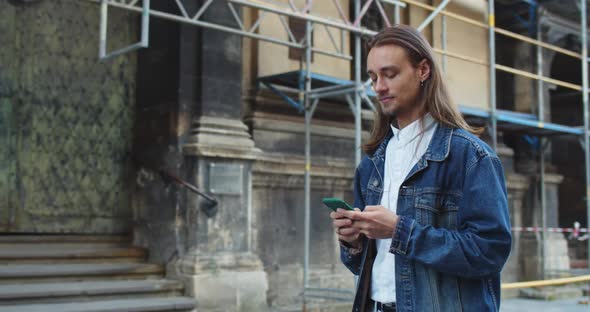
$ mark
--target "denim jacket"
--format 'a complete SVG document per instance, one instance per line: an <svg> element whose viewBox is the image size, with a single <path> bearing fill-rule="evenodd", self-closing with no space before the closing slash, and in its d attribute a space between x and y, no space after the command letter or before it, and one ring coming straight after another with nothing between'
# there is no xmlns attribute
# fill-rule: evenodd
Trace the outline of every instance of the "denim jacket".
<svg viewBox="0 0 590 312"><path fill-rule="evenodd" d="M389 251L395 254L396 294L397 310L401 312L408 311L498 311L500 304L500 272L509 254L511 246L511 235L504 173L499 159L487 144L464 130L450 128L439 124L426 152L411 170L400 187L397 208L398 222ZM383 191L384 164L386 147L393 134L390 132L374 153L364 157L356 171L354 183L354 206L363 209L368 205L379 205ZM370 277L372 262L375 250L366 252L374 246L374 240L363 238L361 251L354 252L345 246L341 246L341 260L353 274L359 275L358 286ZM353 312L366 310L361 306L361 298L370 298L370 289L357 290Z"/></svg>

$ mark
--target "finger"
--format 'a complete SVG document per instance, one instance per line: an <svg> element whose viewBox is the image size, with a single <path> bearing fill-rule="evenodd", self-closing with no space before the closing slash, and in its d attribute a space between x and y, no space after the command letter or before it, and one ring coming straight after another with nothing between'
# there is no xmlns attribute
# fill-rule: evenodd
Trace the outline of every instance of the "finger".
<svg viewBox="0 0 590 312"><path fill-rule="evenodd" d="M344 219L337 219L333 221L333 226L338 228L343 227L349 227L352 225L352 221L351 220L347 218L342 218Z"/></svg>
<svg viewBox="0 0 590 312"><path fill-rule="evenodd" d="M342 219L335 221L332 223L332 227L337 228L343 228L350 227L351 225L351 221L348 219Z"/></svg>
<svg viewBox="0 0 590 312"><path fill-rule="evenodd" d="M368 222L364 221L354 221L349 227L349 228L353 228L358 230L361 231L367 229L368 225Z"/></svg>
<svg viewBox="0 0 590 312"><path fill-rule="evenodd" d="M359 235L357 234L353 234L355 235L344 236L346 235L339 235L338 238L339 240L344 241L351 243L357 241L359 239Z"/></svg>
<svg viewBox="0 0 590 312"><path fill-rule="evenodd" d="M352 237L359 234L359 232L357 229L345 228L337 228L336 227L335 232L339 237Z"/></svg>
<svg viewBox="0 0 590 312"><path fill-rule="evenodd" d="M358 211L351 211L342 209L338 209L337 212L348 218L352 220L361 220L362 218L362 212Z"/></svg>
<svg viewBox="0 0 590 312"><path fill-rule="evenodd" d="M335 219L340 219L347 218L340 213L336 212L331 212L330 214L330 218Z"/></svg>
<svg viewBox="0 0 590 312"><path fill-rule="evenodd" d="M358 208L354 208L354 211L356 211L360 212L361 210Z"/></svg>
<svg viewBox="0 0 590 312"><path fill-rule="evenodd" d="M337 230L337 234L340 236L349 236L356 235L360 233L359 229L353 228L340 228Z"/></svg>

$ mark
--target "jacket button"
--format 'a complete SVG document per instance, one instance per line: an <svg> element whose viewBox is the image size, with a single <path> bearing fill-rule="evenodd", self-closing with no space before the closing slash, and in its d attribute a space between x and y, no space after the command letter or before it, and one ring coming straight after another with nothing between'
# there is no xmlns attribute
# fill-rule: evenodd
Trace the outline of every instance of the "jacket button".
<svg viewBox="0 0 590 312"><path fill-rule="evenodd" d="M375 186L375 187L379 185L379 182L376 180L373 181L373 186Z"/></svg>

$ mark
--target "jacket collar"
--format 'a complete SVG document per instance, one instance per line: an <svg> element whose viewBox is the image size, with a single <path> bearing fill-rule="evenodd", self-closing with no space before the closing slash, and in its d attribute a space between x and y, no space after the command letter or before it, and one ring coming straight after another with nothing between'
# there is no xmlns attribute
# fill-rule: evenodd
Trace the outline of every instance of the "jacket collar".
<svg viewBox="0 0 590 312"><path fill-rule="evenodd" d="M434 134L424 155L424 159L431 161L444 161L448 156L450 148L450 142L454 129L440 123L439 122ZM370 158L373 159L384 158L387 145L389 141L392 137L394 133L390 130L387 135Z"/></svg>
<svg viewBox="0 0 590 312"><path fill-rule="evenodd" d="M424 155L427 160L434 161L444 161L448 156L450 149L450 144L452 136L454 129L444 125L438 122L438 126L432 138L427 150Z"/></svg>
<svg viewBox="0 0 590 312"><path fill-rule="evenodd" d="M387 145L389 141L393 136L393 132L392 132L391 128L389 128L389 132L379 145L378 147L370 158L373 159L384 158L385 153Z"/></svg>

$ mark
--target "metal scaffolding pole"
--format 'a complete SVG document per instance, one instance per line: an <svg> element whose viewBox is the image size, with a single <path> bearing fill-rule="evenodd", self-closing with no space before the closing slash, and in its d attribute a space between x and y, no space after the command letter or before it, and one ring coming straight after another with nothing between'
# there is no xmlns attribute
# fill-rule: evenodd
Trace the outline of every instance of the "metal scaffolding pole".
<svg viewBox="0 0 590 312"><path fill-rule="evenodd" d="M106 5L134 12L141 13L145 16L152 16L187 24L209 28L260 40L295 48L305 49L304 45L297 42L289 35L289 40L284 40L275 36L256 34L257 27L253 27L249 29L244 28L244 23L236 14L234 16L239 27L232 27L222 24L202 20L203 13L209 8L210 2L205 3L194 17L188 15L184 6L181 1L175 1L180 11L178 14L155 10L145 6L140 7L138 2L119 2L116 0L86 0L92 2L105 3ZM225 0L229 4L234 4L251 7L281 16L287 16L299 18L306 21L310 21L343 30L355 32L367 32L367 30L345 24L341 22L329 20L321 17L291 11L264 3L261 4L252 0ZM352 56L333 51L312 47L313 52L342 59L351 60ZM139 48L141 43L116 51L117 55ZM254 24L258 26L263 17L262 14ZM112 52L109 57L114 56L115 52Z"/></svg>
<svg viewBox="0 0 590 312"><path fill-rule="evenodd" d="M359 93L360 91L356 90L354 93L354 98L355 110L353 111L355 119L355 165L359 164L361 160L361 133L362 129L361 124L362 121L361 116L361 98ZM361 78L361 39L359 35L354 35L354 59L355 63L354 68L354 75L355 87L358 89L362 85ZM360 18L360 0L354 0L354 13L355 19Z"/></svg>
<svg viewBox="0 0 590 312"><path fill-rule="evenodd" d="M537 83L537 93L538 107L537 109L538 119L540 122L544 122L544 91L543 93L544 82L538 78ZM536 47L537 67L537 75L542 76L544 71L543 68L543 55L542 57L543 52L542 47L537 45ZM537 15L537 20L536 30L537 40L541 41L542 37L540 20L538 17L540 15Z"/></svg>
<svg viewBox="0 0 590 312"><path fill-rule="evenodd" d="M254 0L227 0L233 3L240 4L251 7L281 15L289 16L312 22L316 24L320 24L349 31L354 33L358 33L362 34L369 35L374 32L367 29L364 29L353 24L348 24L343 21L337 21L309 14L298 12L288 11L278 7L269 5L267 3ZM361 16L362 17L366 12L363 12Z"/></svg>
<svg viewBox="0 0 590 312"><path fill-rule="evenodd" d="M587 228L590 228L590 152L589 123L588 86L588 56L587 45L588 47L587 29L586 0L581 0L581 22L582 54L582 97L583 95L584 139L585 167L586 189L586 194L585 198L587 211ZM590 265L590 238L588 241L588 262Z"/></svg>
<svg viewBox="0 0 590 312"><path fill-rule="evenodd" d="M542 224L543 232L541 249L542 247L542 257L541 261L542 269L542 275L543 279L547 279L547 271L546 262L548 250L547 241L548 229L547 220L547 210L545 176L545 161L546 139L542 138L540 141L539 153L540 171L540 182L539 180L540 197L542 216ZM542 79L537 79L537 110L539 122L544 123L544 98L543 89L544 83ZM536 47L536 58L537 76L543 76L543 70L542 47L538 45ZM540 41L542 37L539 19L537 14L536 37Z"/></svg>
<svg viewBox="0 0 590 312"><path fill-rule="evenodd" d="M492 147L495 151L497 148L497 127L496 104L496 78L495 73L496 69L495 46L495 21L494 4L494 0L488 0L488 20L489 26L488 30L489 52L489 82L490 90L489 92L491 111L490 110L491 127Z"/></svg>
<svg viewBox="0 0 590 312"><path fill-rule="evenodd" d="M451 0L444 0L444 1L440 3L438 7L432 12L429 15L418 27L417 30L420 31L424 30L425 27L442 11L447 5L450 1Z"/></svg>
<svg viewBox="0 0 590 312"><path fill-rule="evenodd" d="M105 0L101 0L100 4L101 8L100 20L99 43L99 59L103 61L119 55L142 48L147 48L149 45L149 29L150 7L150 0L143 0L141 11L142 18L141 21L141 36L140 41L132 45L107 53L107 46L108 10L109 3Z"/></svg>
<svg viewBox="0 0 590 312"><path fill-rule="evenodd" d="M309 92L311 91L311 66L312 22L308 20L306 23L305 50L305 87L304 91L305 107L305 171L304 219L304 263L303 282L304 286L303 307L303 311L306 311L306 305L307 301L305 292L309 286L309 265L310 243L310 195L311 189L310 185L311 155L311 122L312 116L319 99L314 100L314 104L312 106ZM306 9L311 10L311 0L306 0Z"/></svg>

